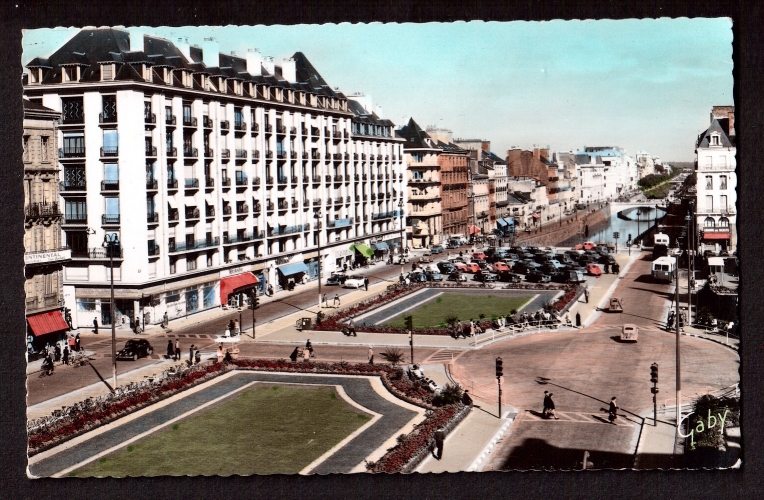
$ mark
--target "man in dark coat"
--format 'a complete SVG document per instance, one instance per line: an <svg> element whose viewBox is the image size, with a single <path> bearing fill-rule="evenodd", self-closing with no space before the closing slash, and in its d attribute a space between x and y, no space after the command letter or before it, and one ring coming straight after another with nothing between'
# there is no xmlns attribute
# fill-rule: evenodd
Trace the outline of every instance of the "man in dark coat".
<svg viewBox="0 0 764 500"><path fill-rule="evenodd" d="M194 347L193 343L190 347L189 352L189 360L192 365L194 362Z"/></svg>
<svg viewBox="0 0 764 500"><path fill-rule="evenodd" d="M69 349L68 345L64 347L64 348L62 356L62 364L68 365L69 363Z"/></svg>
<svg viewBox="0 0 764 500"><path fill-rule="evenodd" d="M542 416L545 418L549 417L548 416L549 404L549 395L548 391L544 391L543 405L543 409Z"/></svg>
<svg viewBox="0 0 764 500"><path fill-rule="evenodd" d="M57 362L58 361L60 361L62 352L59 344L57 343L55 346L54 351L55 355L54 353L55 358L53 359Z"/></svg>
<svg viewBox="0 0 764 500"><path fill-rule="evenodd" d="M554 417L554 419L558 419L560 418L556 416L555 411L555 404L553 400L552 399L553 394L549 392L547 401L548 403L548 414Z"/></svg>
<svg viewBox="0 0 764 500"><path fill-rule="evenodd" d="M615 421L617 418L617 410L618 406L616 400L616 396L612 397L609 406L609 420L611 424L616 425Z"/></svg>
<svg viewBox="0 0 764 500"><path fill-rule="evenodd" d="M78 351L80 350L80 337L78 332L75 337L75 343L77 352Z"/></svg>
<svg viewBox="0 0 764 500"><path fill-rule="evenodd" d="M97 318L94 318L93 322L94 328L94 333L97 334L98 334L98 323Z"/></svg>
<svg viewBox="0 0 764 500"><path fill-rule="evenodd" d="M296 362L297 361L298 353L298 347L295 347L289 357L292 362Z"/></svg>
<svg viewBox="0 0 764 500"><path fill-rule="evenodd" d="M575 316L575 324L576 328L582 327L581 326L581 317L579 312L577 312Z"/></svg>
<svg viewBox="0 0 764 500"><path fill-rule="evenodd" d="M167 358L169 359L173 357L174 355L174 350L173 345L171 340L168 340L167 349Z"/></svg>
<svg viewBox="0 0 764 500"><path fill-rule="evenodd" d="M368 287L369 281L367 277L364 277L364 281L365 291L368 291Z"/></svg>
<svg viewBox="0 0 764 500"><path fill-rule="evenodd" d="M442 457L443 450L446 433L442 427L435 431L434 435L435 447L434 455L437 460L440 460Z"/></svg>

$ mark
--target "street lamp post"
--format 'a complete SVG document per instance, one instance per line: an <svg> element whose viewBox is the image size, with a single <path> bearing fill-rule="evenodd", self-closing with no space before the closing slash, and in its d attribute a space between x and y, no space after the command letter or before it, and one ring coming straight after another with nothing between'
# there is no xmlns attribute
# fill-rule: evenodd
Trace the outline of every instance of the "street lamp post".
<svg viewBox="0 0 764 500"><path fill-rule="evenodd" d="M403 231L405 220L403 213L403 200L401 199L398 203L399 210L400 224L400 253L401 275L403 275L404 270L403 268L404 264L403 260L404 248L404 244Z"/></svg>
<svg viewBox="0 0 764 500"><path fill-rule="evenodd" d="M119 248L119 239L117 233L112 233L114 234L104 236L104 240L102 245L106 250L109 256L110 262L110 296L111 300L110 305L110 315L112 335L112 351L113 385L113 389L116 389L117 385L116 343L116 330L115 309L114 286L113 261L114 252Z"/></svg>
<svg viewBox="0 0 764 500"><path fill-rule="evenodd" d="M314 214L314 218L316 219L317 238L318 256L317 255L318 263L318 307L320 311L321 305L321 296L322 298L321 289L321 248L320 244L321 230L321 219L322 215L320 209L317 209Z"/></svg>

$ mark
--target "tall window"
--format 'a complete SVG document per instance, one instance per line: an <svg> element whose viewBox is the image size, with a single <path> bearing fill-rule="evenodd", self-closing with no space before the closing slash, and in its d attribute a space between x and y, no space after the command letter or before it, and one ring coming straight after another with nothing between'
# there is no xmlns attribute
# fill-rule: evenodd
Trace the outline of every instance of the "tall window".
<svg viewBox="0 0 764 500"><path fill-rule="evenodd" d="M704 221L704 227L711 228L715 227L715 222L713 218L709 217L707 217Z"/></svg>
<svg viewBox="0 0 764 500"><path fill-rule="evenodd" d="M234 118L235 124L236 126L240 126L243 122L243 113L241 109L242 108L235 108L234 111Z"/></svg>
<svg viewBox="0 0 764 500"><path fill-rule="evenodd" d="M706 189L709 190L713 189L713 183L712 176L705 176L706 184Z"/></svg>
<svg viewBox="0 0 764 500"><path fill-rule="evenodd" d="M190 123L192 115L191 114L191 108L190 104L184 104L183 107L183 117L184 123Z"/></svg>
<svg viewBox="0 0 764 500"><path fill-rule="evenodd" d="M67 220L76 221L85 221L87 218L87 209L85 201L73 201L67 200L65 206L65 216Z"/></svg>
<svg viewBox="0 0 764 500"><path fill-rule="evenodd" d="M72 133L70 134L66 134L63 138L63 151L65 156L84 156L85 149L84 142L84 133Z"/></svg>
<svg viewBox="0 0 764 500"><path fill-rule="evenodd" d="M41 143L41 161L46 162L48 161L48 152L49 138L45 136L40 137Z"/></svg>
<svg viewBox="0 0 764 500"><path fill-rule="evenodd" d="M106 197L105 200L106 215L119 215L120 213L119 202L119 198L115 197Z"/></svg>
<svg viewBox="0 0 764 500"><path fill-rule="evenodd" d="M729 227L729 219L725 217L723 217L719 219L719 223L718 226L721 227Z"/></svg>
<svg viewBox="0 0 764 500"><path fill-rule="evenodd" d="M706 197L706 210L709 212L713 212L713 196L709 195L707 196Z"/></svg>
<svg viewBox="0 0 764 500"><path fill-rule="evenodd" d="M152 106L150 101L145 101L144 104L144 117L146 121L150 121L151 120L152 110Z"/></svg>
<svg viewBox="0 0 764 500"><path fill-rule="evenodd" d="M112 122L117 120L117 112L116 95L107 95L102 97L102 116L104 121L108 121Z"/></svg>
<svg viewBox="0 0 764 500"><path fill-rule="evenodd" d="M720 189L722 190L726 190L727 188L727 176L721 176L720 179Z"/></svg>
<svg viewBox="0 0 764 500"><path fill-rule="evenodd" d="M71 188L85 188L86 186L85 166L64 166L64 189Z"/></svg>
<svg viewBox="0 0 764 500"><path fill-rule="evenodd" d="M103 130L103 155L118 155L118 132L115 130Z"/></svg>
<svg viewBox="0 0 764 500"><path fill-rule="evenodd" d="M725 195L721 195L720 198L720 210L726 210L728 209L727 202L727 196Z"/></svg>

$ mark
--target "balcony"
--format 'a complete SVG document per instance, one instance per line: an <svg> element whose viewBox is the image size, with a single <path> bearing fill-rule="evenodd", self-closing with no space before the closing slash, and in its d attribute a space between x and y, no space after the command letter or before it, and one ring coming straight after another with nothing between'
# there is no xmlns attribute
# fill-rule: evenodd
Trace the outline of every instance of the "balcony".
<svg viewBox="0 0 764 500"><path fill-rule="evenodd" d="M271 134L272 132L272 125L268 124L264 126L264 130L266 134Z"/></svg>
<svg viewBox="0 0 764 500"><path fill-rule="evenodd" d="M210 217L214 217L215 215L215 211L214 207L210 206L207 206L205 210L205 216L209 218Z"/></svg>
<svg viewBox="0 0 764 500"><path fill-rule="evenodd" d="M257 214L261 213L261 205L259 201L255 201L255 202L253 205L253 213L257 213Z"/></svg>
<svg viewBox="0 0 764 500"><path fill-rule="evenodd" d="M279 200L278 203L278 209L281 210L287 210L289 207L289 203L285 200Z"/></svg>
<svg viewBox="0 0 764 500"><path fill-rule="evenodd" d="M175 147L168 147L167 150L167 157L169 157L173 158L177 157L177 148Z"/></svg>
<svg viewBox="0 0 764 500"><path fill-rule="evenodd" d="M224 235L223 238L223 245L230 244L235 244L248 242L252 240L252 233L243 232L234 236Z"/></svg>
<svg viewBox="0 0 764 500"><path fill-rule="evenodd" d="M250 130L255 134L252 135L256 135L259 131L259 124L255 123L252 123Z"/></svg>
<svg viewBox="0 0 764 500"><path fill-rule="evenodd" d="M332 181L332 176L327 174L326 176L325 174L325 180L328 184L329 183Z"/></svg>
<svg viewBox="0 0 764 500"><path fill-rule="evenodd" d="M206 147L203 149L204 153L204 157L206 158L210 158L214 157L214 150L213 150L210 148Z"/></svg>
<svg viewBox="0 0 764 500"><path fill-rule="evenodd" d="M282 125L283 126L277 126L277 133L278 135L282 135L286 134L286 127Z"/></svg>
<svg viewBox="0 0 764 500"><path fill-rule="evenodd" d="M253 177L252 180L252 186L255 187L259 187L261 183L261 179L258 177Z"/></svg>
<svg viewBox="0 0 764 500"><path fill-rule="evenodd" d="M145 113L144 116L144 123L148 125L155 125L156 123L156 114L152 113Z"/></svg>
<svg viewBox="0 0 764 500"><path fill-rule="evenodd" d="M320 183L321 179L322 178L318 175L313 175L312 178L312 182L315 183Z"/></svg>
<svg viewBox="0 0 764 500"><path fill-rule="evenodd" d="M268 149L265 153L265 158L268 159L272 159L273 157L273 151L269 150Z"/></svg>
<svg viewBox="0 0 764 500"><path fill-rule="evenodd" d="M245 215L249 213L249 209L248 205L245 203L243 204L237 205L237 215Z"/></svg>
<svg viewBox="0 0 764 500"><path fill-rule="evenodd" d="M289 128L289 134L292 135L296 135L296 127L293 126Z"/></svg>
<svg viewBox="0 0 764 500"><path fill-rule="evenodd" d="M285 151L278 151L277 154L277 158L282 160L287 158L287 152Z"/></svg>
<svg viewBox="0 0 764 500"><path fill-rule="evenodd" d="M221 181L221 186L225 188L227 188L231 186L231 178L227 177L223 177Z"/></svg>
<svg viewBox="0 0 764 500"><path fill-rule="evenodd" d="M77 158L85 158L85 147L83 146L81 147L67 147L58 149L58 155L60 159Z"/></svg>
<svg viewBox="0 0 764 500"><path fill-rule="evenodd" d="M317 150L313 150L311 153L311 158L314 160L320 160L321 158L320 152Z"/></svg>
<svg viewBox="0 0 764 500"><path fill-rule="evenodd" d="M146 182L146 189L149 190L157 190L158 188L158 181L154 179L147 179Z"/></svg>
<svg viewBox="0 0 764 500"><path fill-rule="evenodd" d="M289 152L289 155L291 159L297 159L298 155L297 151L293 151L295 150Z"/></svg>
<svg viewBox="0 0 764 500"><path fill-rule="evenodd" d="M178 188L178 183L177 179L168 179L167 182L167 189L170 190L177 190Z"/></svg>
<svg viewBox="0 0 764 500"><path fill-rule="evenodd" d="M191 208L186 208L185 211L185 219L188 220L198 220L200 217L200 210L197 208L189 209Z"/></svg>
<svg viewBox="0 0 764 500"><path fill-rule="evenodd" d="M105 180L101 182L101 191L118 191L119 189L119 180Z"/></svg>
<svg viewBox="0 0 764 500"><path fill-rule="evenodd" d="M329 221L327 225L328 228L343 227L349 226L350 225L354 223L354 218L350 217L352 218L338 219L333 221Z"/></svg>
<svg viewBox="0 0 764 500"><path fill-rule="evenodd" d="M86 183L83 179L83 181L67 182L60 182L59 187L60 191L67 192L86 192Z"/></svg>
<svg viewBox="0 0 764 500"><path fill-rule="evenodd" d="M213 122L207 115L203 116L203 128L208 129L212 129L213 127Z"/></svg>
<svg viewBox="0 0 764 500"><path fill-rule="evenodd" d="M230 150L228 149L221 149L220 153L220 157L223 159L229 159L230 157Z"/></svg>
<svg viewBox="0 0 764 500"><path fill-rule="evenodd" d="M199 188L199 179L197 178L186 178L184 181L184 188L187 189L195 189Z"/></svg>
<svg viewBox="0 0 764 500"><path fill-rule="evenodd" d="M113 248L110 253L107 248L98 247L89 248L84 250L72 250L71 255L71 259L109 259L110 257L114 259L123 259L123 254L122 247L120 246L117 248ZM111 256L108 254L111 253Z"/></svg>
<svg viewBox="0 0 764 500"><path fill-rule="evenodd" d="M335 175L334 178L334 182L342 182L344 179L343 175Z"/></svg>
<svg viewBox="0 0 764 500"><path fill-rule="evenodd" d="M223 215L226 216L230 216L232 213L232 209L231 205L224 205L223 208Z"/></svg>
<svg viewBox="0 0 764 500"><path fill-rule="evenodd" d="M170 241L168 245L168 253L174 253L197 250L216 247L219 246L219 240L218 236L213 238L182 242L177 243Z"/></svg>
<svg viewBox="0 0 764 500"><path fill-rule="evenodd" d="M99 124L111 124L116 125L117 119L117 114L115 113L111 113L104 115L104 113L99 113Z"/></svg>
<svg viewBox="0 0 764 500"><path fill-rule="evenodd" d="M197 148L189 147L184 147L183 151L185 157L198 157L198 150Z"/></svg>
<svg viewBox="0 0 764 500"><path fill-rule="evenodd" d="M101 147L100 149L100 153L101 157L114 157L118 156L118 146L111 146L107 147Z"/></svg>
<svg viewBox="0 0 764 500"><path fill-rule="evenodd" d="M156 157L157 155L157 148L155 147L146 147L145 150L145 155L149 157Z"/></svg>
<svg viewBox="0 0 764 500"><path fill-rule="evenodd" d="M336 198L335 198L334 202L335 206L337 204L342 204L344 200L342 197L338 197Z"/></svg>
<svg viewBox="0 0 764 500"><path fill-rule="evenodd" d="M239 132L244 131L246 131L247 126L245 122L241 121L235 121L234 126L234 130Z"/></svg>
<svg viewBox="0 0 764 500"><path fill-rule="evenodd" d="M275 208L273 202L270 200L268 200L266 204L266 209L268 212L272 212L274 209Z"/></svg>
<svg viewBox="0 0 764 500"><path fill-rule="evenodd" d="M310 156L308 152L304 151L301 155L302 159L306 160L309 159Z"/></svg>
<svg viewBox="0 0 764 500"><path fill-rule="evenodd" d="M28 218L47 217L59 217L62 215L58 202L53 202L51 203L33 203L24 207L25 216Z"/></svg>
<svg viewBox="0 0 764 500"><path fill-rule="evenodd" d="M247 186L249 181L247 177L245 176L236 176L236 185L237 187L242 186Z"/></svg>
<svg viewBox="0 0 764 500"><path fill-rule="evenodd" d="M395 210L393 211L384 212L372 214L372 220L385 219L401 216L401 211L399 210Z"/></svg>
<svg viewBox="0 0 764 500"><path fill-rule="evenodd" d="M326 154L325 152L324 159L329 160L333 159L332 158L332 154L327 152Z"/></svg>
<svg viewBox="0 0 764 500"><path fill-rule="evenodd" d="M334 153L332 156L334 161L339 161L343 159L343 155L340 153Z"/></svg>
<svg viewBox="0 0 764 500"><path fill-rule="evenodd" d="M210 177L205 177L205 187L206 189L210 189L214 188L214 178Z"/></svg>
<svg viewBox="0 0 764 500"><path fill-rule="evenodd" d="M298 177L296 176L291 176L291 180L290 178L292 184L295 185L298 183Z"/></svg>
<svg viewBox="0 0 764 500"><path fill-rule="evenodd" d="M308 134L308 130L305 126L301 127L301 135L303 136L307 136Z"/></svg>
<svg viewBox="0 0 764 500"><path fill-rule="evenodd" d="M314 199L312 203L313 206L320 206L322 204L322 200L320 198L318 199Z"/></svg>
<svg viewBox="0 0 764 500"><path fill-rule="evenodd" d="M165 122L166 126L172 127L176 126L176 117L170 114L171 115L166 115L165 120Z"/></svg>
<svg viewBox="0 0 764 500"><path fill-rule="evenodd" d="M148 249L148 255L151 256L158 256L160 253L160 249L159 245L155 243L154 245L149 244Z"/></svg>
<svg viewBox="0 0 764 500"><path fill-rule="evenodd" d="M107 225L119 225L120 223L120 214L104 214L106 215L102 215L102 225L106 226Z"/></svg>
<svg viewBox="0 0 764 500"><path fill-rule="evenodd" d="M252 158L253 162L255 162L259 160L260 156L260 151L258 150L252 150L251 153Z"/></svg>
<svg viewBox="0 0 764 500"><path fill-rule="evenodd" d="M176 209L171 209L168 213L168 221L172 222L176 222L179 221L179 211Z"/></svg>
<svg viewBox="0 0 764 500"><path fill-rule="evenodd" d="M220 124L221 134L225 135L229 132L230 128L230 124L228 120L224 120L220 122Z"/></svg>
<svg viewBox="0 0 764 500"><path fill-rule="evenodd" d="M310 179L309 176L305 175L302 177L302 181L304 185L305 184L309 183Z"/></svg>
<svg viewBox="0 0 764 500"><path fill-rule="evenodd" d="M287 183L287 177L283 176L280 176L278 179L278 184L281 186L285 186Z"/></svg>
<svg viewBox="0 0 764 500"><path fill-rule="evenodd" d="M183 126L186 127L197 127L198 125L198 121L196 117L187 116L183 116Z"/></svg>
<svg viewBox="0 0 764 500"><path fill-rule="evenodd" d="M266 184L271 185L274 183L274 178L271 176L266 176Z"/></svg>
<svg viewBox="0 0 764 500"><path fill-rule="evenodd" d="M87 215L80 213L71 213L65 215L64 222L65 224L76 225L87 225Z"/></svg>
<svg viewBox="0 0 764 500"><path fill-rule="evenodd" d="M155 224L159 222L159 214L155 212L156 213L148 213L147 216L147 223L151 224Z"/></svg>
<svg viewBox="0 0 764 500"><path fill-rule="evenodd" d="M235 158L238 160L243 160L247 158L247 150L237 149L235 151Z"/></svg>
<svg viewBox="0 0 764 500"><path fill-rule="evenodd" d="M309 224L301 225L286 226L282 228L281 226L271 227L268 230L268 236L282 236L302 232L309 229Z"/></svg>

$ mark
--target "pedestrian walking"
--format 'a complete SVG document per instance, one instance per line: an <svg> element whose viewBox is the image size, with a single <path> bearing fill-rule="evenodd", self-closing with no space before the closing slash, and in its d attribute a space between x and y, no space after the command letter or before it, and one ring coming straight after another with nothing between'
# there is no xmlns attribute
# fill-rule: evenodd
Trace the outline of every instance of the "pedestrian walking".
<svg viewBox="0 0 764 500"><path fill-rule="evenodd" d="M80 337L78 332L75 337L75 343L77 352L78 351L80 351L81 347L81 342Z"/></svg>
<svg viewBox="0 0 764 500"><path fill-rule="evenodd" d="M69 349L70 353L74 353L76 348L76 344L75 337L71 335L67 338L67 342Z"/></svg>
<svg viewBox="0 0 764 500"><path fill-rule="evenodd" d="M175 340L174 351L174 357L175 361L180 360L181 354L180 346L179 344L179 340L177 339Z"/></svg>
<svg viewBox="0 0 764 500"><path fill-rule="evenodd" d="M309 356L312 356L313 354L313 348L310 340L309 338L306 342L305 350L307 350L309 354Z"/></svg>
<svg viewBox="0 0 764 500"><path fill-rule="evenodd" d="M54 361L58 362L62 359L61 358L62 353L60 345L57 342L54 349Z"/></svg>
<svg viewBox="0 0 764 500"><path fill-rule="evenodd" d="M199 350L197 346L196 348L195 346L194 355L195 364L199 364L201 361L201 355Z"/></svg>
<svg viewBox="0 0 764 500"><path fill-rule="evenodd" d="M581 317L579 312L577 312L575 316L575 324L576 328L580 328L581 326Z"/></svg>
<svg viewBox="0 0 764 500"><path fill-rule="evenodd" d="M474 337L475 333L475 323L473 319L470 319L469 335L470 337Z"/></svg>
<svg viewBox="0 0 764 500"><path fill-rule="evenodd" d="M369 347L368 352L368 363L372 365L374 364L374 355L373 351L371 347Z"/></svg>
<svg viewBox="0 0 764 500"><path fill-rule="evenodd" d="M238 335L240 331L239 326L239 321L240 320L236 319L234 321L234 327L232 332L232 336L234 336Z"/></svg>
<svg viewBox="0 0 764 500"><path fill-rule="evenodd" d="M585 288L584 290L585 302L586 303L588 304L589 302L589 296L588 289Z"/></svg>
<svg viewBox="0 0 764 500"><path fill-rule="evenodd" d="M67 365L69 364L69 348L67 344L64 348L62 355L62 364Z"/></svg>
<svg viewBox="0 0 764 500"><path fill-rule="evenodd" d="M309 362L310 360L310 351L307 347L303 349L303 362Z"/></svg>
<svg viewBox="0 0 764 500"><path fill-rule="evenodd" d="M368 287L369 281L367 277L364 277L364 283L365 291L368 291ZM392 262L392 256L391 258L391 264Z"/></svg>
<svg viewBox="0 0 764 500"><path fill-rule="evenodd" d="M542 414L543 418L548 418L549 406L549 393L548 391L544 391L543 406L543 410Z"/></svg>
<svg viewBox="0 0 764 500"><path fill-rule="evenodd" d="M323 299L322 301L324 305L324 307L328 307L328 303L327 294L323 294Z"/></svg>
<svg viewBox="0 0 764 500"><path fill-rule="evenodd" d="M610 423L616 425L615 421L617 418L617 412L618 406L616 401L616 397L615 396L611 398L611 399L609 407L609 419Z"/></svg>
<svg viewBox="0 0 764 500"><path fill-rule="evenodd" d="M164 327L167 327L169 323L169 320L167 312L166 311L163 315L163 318L162 323Z"/></svg>
<svg viewBox="0 0 764 500"><path fill-rule="evenodd" d="M174 354L174 350L173 345L171 340L168 340L167 349L167 353L166 351L167 357L168 359L173 358Z"/></svg>
<svg viewBox="0 0 764 500"><path fill-rule="evenodd" d="M338 293L335 293L334 301L334 305L336 306L341 305Z"/></svg>
<svg viewBox="0 0 764 500"><path fill-rule="evenodd" d="M555 419L560 419L556 416L555 411L555 404L552 398L553 394L549 392L547 400L548 415L552 416Z"/></svg>
<svg viewBox="0 0 764 500"><path fill-rule="evenodd" d="M290 355L290 359L294 364L297 360L299 350L296 346Z"/></svg>
<svg viewBox="0 0 764 500"><path fill-rule="evenodd" d="M605 274L609 274L609 267L610 267L608 262L605 262L604 265L604 272Z"/></svg>
<svg viewBox="0 0 764 500"><path fill-rule="evenodd" d="M94 333L97 334L98 334L98 323L97 318L94 318L93 322L94 328Z"/></svg>
<svg viewBox="0 0 764 500"><path fill-rule="evenodd" d="M667 323L667 330L671 330L674 323L674 318L675 314L673 310L670 310L668 314Z"/></svg>
<svg viewBox="0 0 764 500"><path fill-rule="evenodd" d="M464 390L462 397L462 404L465 406L472 406L473 402L472 398L468 395L468 390Z"/></svg>
<svg viewBox="0 0 764 500"><path fill-rule="evenodd" d="M193 366L194 360L194 346L192 343L189 349L189 358L190 364L192 364Z"/></svg>
<svg viewBox="0 0 764 500"><path fill-rule="evenodd" d="M269 284L267 289L268 293L269 296L273 296L273 289L272 285Z"/></svg>
<svg viewBox="0 0 764 500"><path fill-rule="evenodd" d="M434 439L435 449L433 455L437 460L441 460L443 452L445 437L445 430L441 427L435 431L434 435Z"/></svg>

